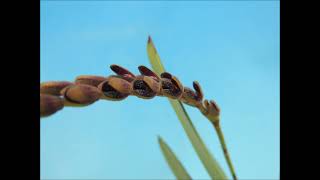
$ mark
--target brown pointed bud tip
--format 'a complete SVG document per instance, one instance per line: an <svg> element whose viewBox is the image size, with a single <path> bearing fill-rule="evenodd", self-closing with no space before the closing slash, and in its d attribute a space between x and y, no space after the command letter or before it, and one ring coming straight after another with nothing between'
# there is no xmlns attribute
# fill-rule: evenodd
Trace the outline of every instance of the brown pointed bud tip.
<svg viewBox="0 0 320 180"><path fill-rule="evenodd" d="M76 77L75 84L84 84L93 86L97 87L99 84L107 79L106 77L99 76L85 75L81 75Z"/></svg>
<svg viewBox="0 0 320 180"><path fill-rule="evenodd" d="M145 66L139 66L138 68L141 74L147 76L154 78L156 81L159 81L160 79L158 75L151 70Z"/></svg>
<svg viewBox="0 0 320 180"><path fill-rule="evenodd" d="M204 102L204 107L205 105L206 112L203 113L211 120L211 121L215 123L218 122L219 122L220 108L218 106L215 101L211 100L210 101L206 100Z"/></svg>
<svg viewBox="0 0 320 180"><path fill-rule="evenodd" d="M179 89L180 92L181 90L181 96L184 90L184 88L182 84L178 79L177 77L173 76L172 79L173 84Z"/></svg>
<svg viewBox="0 0 320 180"><path fill-rule="evenodd" d="M208 101L208 100L205 99L204 101L204 105L208 110L209 105L210 105Z"/></svg>
<svg viewBox="0 0 320 180"><path fill-rule="evenodd" d="M220 109L216 102L212 100L210 100L210 104L215 111L216 111L219 116L220 113Z"/></svg>
<svg viewBox="0 0 320 180"><path fill-rule="evenodd" d="M88 85L82 84L77 84L79 85L74 85L68 86L61 91L61 94L64 96L65 100L70 102L71 103L83 105L88 105L93 103L98 100L102 95L101 91L96 87Z"/></svg>
<svg viewBox="0 0 320 180"><path fill-rule="evenodd" d="M62 109L64 106L63 101L59 96L55 96L46 94L40 94L40 117L46 117L51 115Z"/></svg>
<svg viewBox="0 0 320 180"><path fill-rule="evenodd" d="M189 105L193 106L198 107L202 105L203 95L203 93L200 84L196 81L193 82L193 86L195 90L196 91L191 90L191 89L186 87L184 88L184 92L181 99L182 101L183 102Z"/></svg>
<svg viewBox="0 0 320 180"><path fill-rule="evenodd" d="M184 87L184 91L182 95L181 101L191 106L197 107L197 106L201 104L201 100L198 97L196 93L197 92L195 92L191 89L187 87Z"/></svg>
<svg viewBox="0 0 320 180"><path fill-rule="evenodd" d="M135 76L135 75L126 69L118 65L114 64L113 63L110 67L112 71L116 73L117 75L124 76L130 78L134 78Z"/></svg>
<svg viewBox="0 0 320 180"><path fill-rule="evenodd" d="M161 80L161 94L162 94L167 97L174 99L180 99L184 91L184 87L183 86L180 82L176 77L171 75L170 73L165 72L161 74L162 79Z"/></svg>
<svg viewBox="0 0 320 180"><path fill-rule="evenodd" d="M161 79L162 78L172 79L172 75L171 74L167 72L162 72L164 73L161 73L160 77L161 75Z"/></svg>
<svg viewBox="0 0 320 180"><path fill-rule="evenodd" d="M98 88L103 94L102 98L105 99L115 101L119 101L124 99L128 97L130 93L131 89L131 84L128 82L118 77L112 76L105 81L99 84Z"/></svg>
<svg viewBox="0 0 320 180"><path fill-rule="evenodd" d="M60 95L60 91L64 88L68 86L73 84L72 82L64 81L51 81L47 82L44 82L40 84L40 93L43 94L48 94L58 96Z"/></svg>
<svg viewBox="0 0 320 180"><path fill-rule="evenodd" d="M153 79L147 76L137 76L135 80L132 83L132 94L144 99L150 99L157 95L158 92L160 92L160 86L157 87L158 83Z"/></svg>
<svg viewBox="0 0 320 180"><path fill-rule="evenodd" d="M200 85L197 81L194 81L193 84L193 86L195 90L197 93L198 98L201 99L202 102L203 97L203 93L202 89Z"/></svg>

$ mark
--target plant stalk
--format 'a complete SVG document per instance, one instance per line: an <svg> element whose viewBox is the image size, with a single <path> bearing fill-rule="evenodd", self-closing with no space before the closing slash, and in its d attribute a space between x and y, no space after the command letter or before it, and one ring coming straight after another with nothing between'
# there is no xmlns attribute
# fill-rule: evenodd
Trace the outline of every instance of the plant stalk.
<svg viewBox="0 0 320 180"><path fill-rule="evenodd" d="M223 133L221 129L221 127L219 121L215 122L212 122L213 125L215 129L219 139L221 146L223 150L224 155L226 160L231 173L234 180L237 180L237 178L232 162L226 145Z"/></svg>
<svg viewBox="0 0 320 180"><path fill-rule="evenodd" d="M220 119L219 115L215 116L210 116L207 108L204 107L203 104L199 104L197 107L201 112L213 125L215 129L218 136L219 141L221 145L221 147L223 151L224 156L227 162L229 169L234 180L236 180L238 179L235 172L234 167L231 160L227 147L225 141L223 133L221 129L220 123Z"/></svg>

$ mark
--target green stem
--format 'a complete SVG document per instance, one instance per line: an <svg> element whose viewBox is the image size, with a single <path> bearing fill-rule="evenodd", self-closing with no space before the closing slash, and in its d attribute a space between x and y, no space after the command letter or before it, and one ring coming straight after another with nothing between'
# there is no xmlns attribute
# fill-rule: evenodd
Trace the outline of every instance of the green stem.
<svg viewBox="0 0 320 180"><path fill-rule="evenodd" d="M220 125L220 120L219 115L214 116L210 116L208 110L202 105L204 104L200 104L196 107L202 112L203 115L207 117L207 118L213 125L215 129L219 139L221 146L223 150L224 156L226 160L230 171L234 180L237 180L237 178L232 162L226 145L223 133L222 132Z"/></svg>
<svg viewBox="0 0 320 180"><path fill-rule="evenodd" d="M226 160L231 173L234 180L237 180L237 177L231 160L226 144L224 138L224 136L221 129L219 121L215 122L217 123L213 123L215 129L217 133L221 146L223 150L224 155Z"/></svg>

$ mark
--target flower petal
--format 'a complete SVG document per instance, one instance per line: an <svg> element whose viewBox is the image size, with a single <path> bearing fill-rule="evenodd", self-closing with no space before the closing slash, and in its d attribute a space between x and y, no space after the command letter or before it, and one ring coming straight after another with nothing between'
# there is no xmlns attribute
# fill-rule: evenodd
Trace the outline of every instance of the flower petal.
<svg viewBox="0 0 320 180"><path fill-rule="evenodd" d="M81 76L77 76L75 82L77 84L84 84L91 85L97 87L99 84L107 79L106 77L100 76L84 75L79 75Z"/></svg>
<svg viewBox="0 0 320 180"><path fill-rule="evenodd" d="M72 103L84 105L88 105L93 103L98 100L102 95L101 91L97 88L93 86L83 84L79 84L77 85L72 85L68 86L61 91L61 93L67 101L71 102Z"/></svg>
<svg viewBox="0 0 320 180"><path fill-rule="evenodd" d="M220 113L220 109L216 102L212 100L210 100L210 105L212 108L216 113L218 116Z"/></svg>
<svg viewBox="0 0 320 180"><path fill-rule="evenodd" d="M187 104L192 106L196 106L200 104L201 102L200 100L200 103L198 97L197 99L197 94L191 89L187 87L184 87L184 91L182 95L181 101Z"/></svg>
<svg viewBox="0 0 320 180"><path fill-rule="evenodd" d="M166 72L161 74L162 79L161 80L161 94L172 99L180 99L184 91L184 88L178 79L174 76L173 76L169 73Z"/></svg>
<svg viewBox="0 0 320 180"><path fill-rule="evenodd" d="M60 95L60 91L64 88L68 86L73 84L72 82L64 81L48 81L50 82L45 82L40 84L40 93L44 94L48 94L58 96Z"/></svg>
<svg viewBox="0 0 320 180"><path fill-rule="evenodd" d="M62 109L64 106L62 98L58 97L60 96L56 96L45 94L40 94L40 117L46 117L51 115Z"/></svg>
<svg viewBox="0 0 320 180"><path fill-rule="evenodd" d="M161 78L163 78L172 79L172 75L171 74L167 72L163 72L162 74L161 72Z"/></svg>
<svg viewBox="0 0 320 180"><path fill-rule="evenodd" d="M143 79L142 79L148 86L151 90L157 94L161 93L160 92L160 87L161 89L160 85L159 81L158 81L153 78L149 76L143 76Z"/></svg>
<svg viewBox="0 0 320 180"><path fill-rule="evenodd" d="M202 89L200 85L197 81L194 81L193 84L193 86L196 91L198 98L202 100L203 98L203 93Z"/></svg>
<svg viewBox="0 0 320 180"><path fill-rule="evenodd" d="M125 94L120 92L114 88L109 84L110 79L114 78L118 78L116 77L109 77L107 80L99 84L98 88L103 94L101 98L104 99L114 101L119 101L124 99L128 97L129 95L130 94ZM114 83L113 86L117 87Z"/></svg>
<svg viewBox="0 0 320 180"><path fill-rule="evenodd" d="M109 79L109 85L121 93L126 94L130 94L131 92L131 84L127 81L121 78L113 77Z"/></svg>
<svg viewBox="0 0 320 180"><path fill-rule="evenodd" d="M117 74L121 76L124 76L133 78L136 76L128 70L118 65L114 64L110 66L111 70Z"/></svg>
<svg viewBox="0 0 320 180"><path fill-rule="evenodd" d="M133 82L132 83L132 94L135 95L140 98L146 99L150 99L157 95L157 92L152 89L151 87L153 87L152 82L157 82L151 78L147 76L137 76ZM153 81L149 81L150 79ZM148 78L149 80L147 80Z"/></svg>
<svg viewBox="0 0 320 180"><path fill-rule="evenodd" d="M145 66L139 66L138 68L141 74L147 76L153 77L154 79L159 81L160 79L158 75L151 70Z"/></svg>

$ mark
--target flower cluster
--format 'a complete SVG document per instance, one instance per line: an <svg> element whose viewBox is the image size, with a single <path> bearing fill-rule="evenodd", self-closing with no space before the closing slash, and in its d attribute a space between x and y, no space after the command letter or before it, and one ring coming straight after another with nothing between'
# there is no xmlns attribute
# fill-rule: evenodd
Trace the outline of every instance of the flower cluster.
<svg viewBox="0 0 320 180"><path fill-rule="evenodd" d="M118 101L123 100L130 95L145 99L150 99L156 96L162 96L178 100L184 103L197 108L212 121L218 120L220 110L214 101L203 100L203 93L199 83L195 81L193 83L193 89L183 86L176 76L174 76L167 72L162 73L159 78L159 76L148 68L144 66L139 66L138 68L141 75L135 75L126 69L118 65L111 65L110 68L117 75L112 75L107 77L88 75L77 76L74 82L58 81L45 82L40 84L40 116L43 117L51 115L60 110L65 106L87 106L99 100L104 100Z"/></svg>

